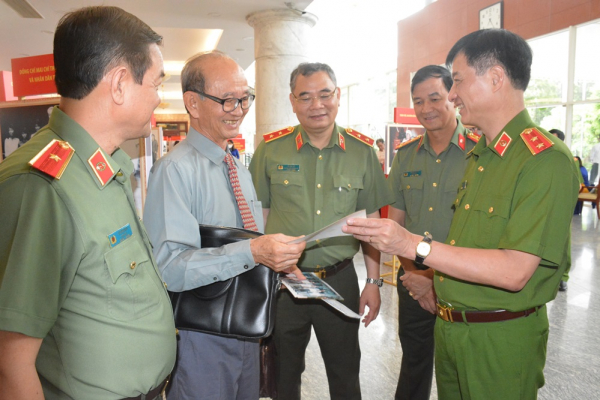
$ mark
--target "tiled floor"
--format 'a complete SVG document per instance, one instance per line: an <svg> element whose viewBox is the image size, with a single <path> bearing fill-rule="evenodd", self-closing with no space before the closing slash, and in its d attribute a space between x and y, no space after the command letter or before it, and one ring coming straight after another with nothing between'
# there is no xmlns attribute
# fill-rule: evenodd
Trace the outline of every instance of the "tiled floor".
<svg viewBox="0 0 600 400"><path fill-rule="evenodd" d="M547 400L580 399L600 399L600 309L600 224L595 211L586 205L581 216L574 216L572 226L572 269L567 291L558 293L557 298L548 305L550 332L545 372L546 384L539 393L539 399ZM361 370L361 386L364 400L393 399L400 367L401 350L397 336L397 296L395 287L387 284L381 289L382 303L380 316L367 328L362 327L360 333L362 355ZM329 398L325 372L317 343L313 336L307 352L306 370L303 375L302 400L323 400ZM362 254L354 259L361 283L366 277ZM431 399L438 400L434 383Z"/></svg>

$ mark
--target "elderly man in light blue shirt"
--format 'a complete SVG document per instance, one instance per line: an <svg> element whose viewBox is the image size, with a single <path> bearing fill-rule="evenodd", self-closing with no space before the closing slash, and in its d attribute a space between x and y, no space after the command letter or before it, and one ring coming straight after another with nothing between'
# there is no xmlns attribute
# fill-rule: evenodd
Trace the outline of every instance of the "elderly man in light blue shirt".
<svg viewBox="0 0 600 400"><path fill-rule="evenodd" d="M156 163L151 172L144 215L144 221L154 247L154 253L163 278L171 291L183 291L229 279L249 270L259 263L266 265L276 271L298 271L296 265L305 244L285 244L296 238L280 234L262 236L255 239L230 244L217 248L202 248L198 224L244 228L245 225L230 180L227 158L234 164L242 194L259 231L264 228L261 204L257 200L250 174L238 160L227 153L227 139L237 137L241 123L253 101L254 97L238 64L223 53L215 51L195 56L188 60L182 72L182 82L184 102L190 116L191 128L186 139ZM185 399L256 400L259 396L259 349L257 340L244 340L182 330L180 334L177 365L173 375L169 399Z"/></svg>

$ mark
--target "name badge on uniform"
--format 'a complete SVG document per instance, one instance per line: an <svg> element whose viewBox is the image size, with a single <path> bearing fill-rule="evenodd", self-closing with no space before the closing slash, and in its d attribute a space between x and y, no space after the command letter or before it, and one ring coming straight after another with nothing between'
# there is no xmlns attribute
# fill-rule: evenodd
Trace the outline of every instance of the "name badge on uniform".
<svg viewBox="0 0 600 400"><path fill-rule="evenodd" d="M279 164L278 166L277 164L277 170L282 171L290 171L299 172L300 168L300 166L298 165L283 165Z"/></svg>
<svg viewBox="0 0 600 400"><path fill-rule="evenodd" d="M423 171L419 170L417 171L410 171L404 172L403 176L406 177L414 177L421 176L422 172Z"/></svg>
<svg viewBox="0 0 600 400"><path fill-rule="evenodd" d="M109 235L108 234L109 243L111 248L114 247L122 242L128 238L132 236L132 230L129 223L121 228L114 232Z"/></svg>

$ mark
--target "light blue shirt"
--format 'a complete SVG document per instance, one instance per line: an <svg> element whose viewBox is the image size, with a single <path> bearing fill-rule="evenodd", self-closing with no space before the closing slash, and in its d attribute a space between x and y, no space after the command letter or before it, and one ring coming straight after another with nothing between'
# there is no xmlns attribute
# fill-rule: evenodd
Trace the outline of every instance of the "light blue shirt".
<svg viewBox="0 0 600 400"><path fill-rule="evenodd" d="M218 248L202 248L198 224L243 228L241 216L229 181L228 168L224 160L226 152L216 144L195 130L191 128L186 139L179 144L166 156L158 160L151 170L144 214L144 222L153 246L153 251L163 278L171 291L183 291L229 279L253 268L255 264L248 241L229 244ZM239 160L234 158L242 191L260 230L264 228L261 203L257 199L250 173Z"/></svg>

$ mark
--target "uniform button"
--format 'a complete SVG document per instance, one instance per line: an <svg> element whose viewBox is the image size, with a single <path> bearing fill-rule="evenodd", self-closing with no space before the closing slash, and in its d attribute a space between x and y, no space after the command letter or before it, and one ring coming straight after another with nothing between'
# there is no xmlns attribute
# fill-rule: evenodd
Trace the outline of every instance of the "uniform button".
<svg viewBox="0 0 600 400"><path fill-rule="evenodd" d="M320 239L316 239L316 243L319 244L320 243Z"/></svg>
<svg viewBox="0 0 600 400"><path fill-rule="evenodd" d="M167 288L167 283L165 282L163 282L164 287Z"/></svg>
<svg viewBox="0 0 600 400"><path fill-rule="evenodd" d="M248 269L249 268L248 265L244 265L244 269Z"/></svg>
<svg viewBox="0 0 600 400"><path fill-rule="evenodd" d="M321 211L319 210L317 210L316 213L318 215L320 215Z"/></svg>
<svg viewBox="0 0 600 400"><path fill-rule="evenodd" d="M445 277L441 276L439 278L440 282L443 282L444 278Z"/></svg>
<svg viewBox="0 0 600 400"><path fill-rule="evenodd" d="M479 166L478 168L479 172L483 172L484 171L484 167L483 166Z"/></svg>
<svg viewBox="0 0 600 400"><path fill-rule="evenodd" d="M426 231L424 233L425 236L429 235L429 233L430 232Z"/></svg>
<svg viewBox="0 0 600 400"><path fill-rule="evenodd" d="M284 180L284 184L287 185L289 184L289 181L288 180Z"/></svg>
<svg viewBox="0 0 600 400"><path fill-rule="evenodd" d="M433 185L433 187L437 187L437 183L434 182Z"/></svg>
<svg viewBox="0 0 600 400"><path fill-rule="evenodd" d="M319 188L321 188L321 184L317 184L317 188L321 189Z"/></svg>
<svg viewBox="0 0 600 400"><path fill-rule="evenodd" d="M455 240L451 240L450 243L450 245L454 246L455 244Z"/></svg>
<svg viewBox="0 0 600 400"><path fill-rule="evenodd" d="M213 281L217 281L219 279L217 277L213 277Z"/></svg>
<svg viewBox="0 0 600 400"><path fill-rule="evenodd" d="M406 189L410 189L410 185L408 185L407 184Z"/></svg>
<svg viewBox="0 0 600 400"><path fill-rule="evenodd" d="M130 263L130 267L131 269L135 269L136 265L136 262L134 261Z"/></svg>
<svg viewBox="0 0 600 400"><path fill-rule="evenodd" d="M351 188L351 184L348 184L347 187L350 188Z"/></svg>
<svg viewBox="0 0 600 400"><path fill-rule="evenodd" d="M469 210L470 209L470 205L468 204L465 205L465 210Z"/></svg>
<svg viewBox="0 0 600 400"><path fill-rule="evenodd" d="M490 207L488 211L490 212L488 213L493 213L494 209L493 207Z"/></svg>
<svg viewBox="0 0 600 400"><path fill-rule="evenodd" d="M123 176L123 173L119 171L116 175L120 177Z"/></svg>
<svg viewBox="0 0 600 400"><path fill-rule="evenodd" d="M436 163L441 163L441 160L440 159L436 159Z"/></svg>
<svg viewBox="0 0 600 400"><path fill-rule="evenodd" d="M323 158L322 155L319 155L318 158L320 160L324 159Z"/></svg>
<svg viewBox="0 0 600 400"><path fill-rule="evenodd" d="M433 211L433 207L429 207L429 211Z"/></svg>

